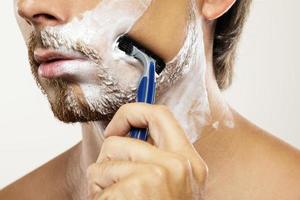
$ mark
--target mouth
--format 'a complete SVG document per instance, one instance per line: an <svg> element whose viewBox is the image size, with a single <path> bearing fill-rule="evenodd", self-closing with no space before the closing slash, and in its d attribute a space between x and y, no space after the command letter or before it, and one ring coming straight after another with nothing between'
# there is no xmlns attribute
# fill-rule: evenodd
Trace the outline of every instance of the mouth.
<svg viewBox="0 0 300 200"><path fill-rule="evenodd" d="M81 54L76 52L61 52L49 49L45 49L39 48L34 51L34 59L38 64L39 65L38 69L38 73L41 77L50 79L62 77L68 75L70 71L71 70L79 66L83 62L88 61L88 58Z"/></svg>

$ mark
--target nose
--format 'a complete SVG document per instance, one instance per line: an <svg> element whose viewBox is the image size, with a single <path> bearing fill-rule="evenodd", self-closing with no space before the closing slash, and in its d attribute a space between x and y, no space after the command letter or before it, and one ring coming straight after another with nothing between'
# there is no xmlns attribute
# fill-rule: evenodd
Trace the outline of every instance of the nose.
<svg viewBox="0 0 300 200"><path fill-rule="evenodd" d="M68 14L67 10L69 9L64 9L60 2L62 1L60 0L19 0L17 4L18 8L18 14L28 22L28 23L36 28L40 28L40 29L46 26L53 26L65 23L68 21Z"/></svg>

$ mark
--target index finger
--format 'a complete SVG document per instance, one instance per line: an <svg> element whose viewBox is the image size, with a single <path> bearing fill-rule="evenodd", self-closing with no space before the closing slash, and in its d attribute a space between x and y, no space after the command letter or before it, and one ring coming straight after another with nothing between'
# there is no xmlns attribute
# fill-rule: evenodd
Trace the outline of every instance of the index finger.
<svg viewBox="0 0 300 200"><path fill-rule="evenodd" d="M149 128L149 133L154 142L154 145L162 149L172 151L176 151L182 147L191 146L183 130L173 115L167 107L163 106L146 104L144 103L130 103L132 104L127 104L121 107L115 115L107 127L104 133L106 137L113 136L124 136L128 134L132 127L141 128Z"/></svg>

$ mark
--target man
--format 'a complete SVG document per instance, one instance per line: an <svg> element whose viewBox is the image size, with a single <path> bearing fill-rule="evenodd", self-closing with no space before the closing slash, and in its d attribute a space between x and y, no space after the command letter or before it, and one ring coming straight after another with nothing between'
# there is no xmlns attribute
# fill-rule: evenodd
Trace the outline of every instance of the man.
<svg viewBox="0 0 300 200"><path fill-rule="evenodd" d="M223 199L273 199L300 199L299 185L300 181L300 152L250 123L227 105L222 98L220 90L229 86L231 81L234 53L250 4L249 0L238 1L232 0L162 0L150 1L122 0L81 0L75 1L43 0L18 0L16 4L21 28L28 45L32 71L39 85L48 98L55 116L65 122L82 122L83 138L79 144L38 169L0 191L0 199ZM125 32L164 59L168 64L158 79L157 105L148 105L135 103L125 104L133 101L136 87L141 71L137 62L123 55L115 48L114 41ZM145 142L126 137L132 127L149 128L150 139Z"/></svg>

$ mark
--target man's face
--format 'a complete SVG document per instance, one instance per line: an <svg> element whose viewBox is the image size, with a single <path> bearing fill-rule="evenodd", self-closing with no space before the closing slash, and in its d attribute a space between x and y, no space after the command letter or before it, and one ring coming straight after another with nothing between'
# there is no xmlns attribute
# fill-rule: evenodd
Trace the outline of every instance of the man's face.
<svg viewBox="0 0 300 200"><path fill-rule="evenodd" d="M16 9L19 23L28 47L30 64L33 74L42 90L47 96L56 117L65 122L81 122L110 119L119 107L125 103L133 101L135 97L135 92L139 78L143 70L142 66L135 60L127 56L115 47L115 42L119 36L126 33L143 44L162 57L166 62L171 60L177 53L181 47L186 35L185 30L188 8L188 0L84 0L42 0L16 0ZM165 80L158 82L163 84Z"/></svg>

